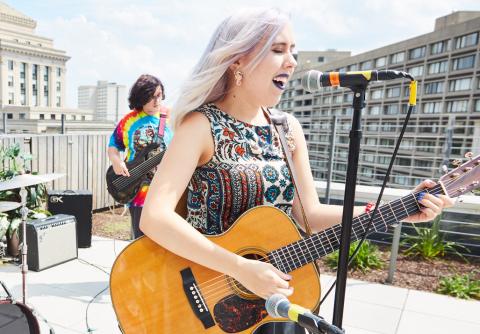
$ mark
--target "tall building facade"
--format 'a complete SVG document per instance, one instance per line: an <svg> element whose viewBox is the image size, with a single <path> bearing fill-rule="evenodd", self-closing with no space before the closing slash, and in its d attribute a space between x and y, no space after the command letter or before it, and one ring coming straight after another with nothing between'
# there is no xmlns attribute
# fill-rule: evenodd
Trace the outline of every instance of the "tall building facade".
<svg viewBox="0 0 480 334"><path fill-rule="evenodd" d="M127 103L127 96L126 87L123 85L118 85L115 83L110 83L107 81L98 81L96 86L87 85L79 86L78 91L78 109L88 109L93 110L95 119L112 121L117 123L129 110Z"/></svg>
<svg viewBox="0 0 480 334"><path fill-rule="evenodd" d="M70 58L65 51L54 48L53 39L36 35L36 21L0 1L0 115L3 114L3 118L0 133L58 133L62 127L68 131L109 131L114 126L113 122L93 122L93 112L89 110L81 110L66 107L66 84L67 62Z"/></svg>
<svg viewBox="0 0 480 334"><path fill-rule="evenodd" d="M309 94L301 87L301 78L306 71L313 69L321 71L349 71L379 69L399 70L411 73L418 81L417 107L410 121L399 151L390 180L392 186L407 187L417 184L421 179L439 177L441 165L452 159L462 159L467 151L480 152L480 65L479 56L480 12L456 12L436 20L433 32L353 56L321 64L300 61L296 71L283 94L278 107L296 116L302 125L308 143L313 174L317 180L325 180L327 173L333 117L337 117L333 174L333 180L345 181L353 95L349 89L329 87ZM359 166L359 183L377 185L383 180L395 142L399 135L407 109L409 94L407 81L395 80L371 83L367 92L367 104L362 113L363 134ZM298 53L297 59L302 59L302 52Z"/></svg>
<svg viewBox="0 0 480 334"><path fill-rule="evenodd" d="M66 62L70 59L65 52L54 48L52 39L35 35L36 21L18 12L4 3L0 3L0 56L1 60L0 75L0 97L2 106L19 106L59 108L64 107L66 91Z"/></svg>

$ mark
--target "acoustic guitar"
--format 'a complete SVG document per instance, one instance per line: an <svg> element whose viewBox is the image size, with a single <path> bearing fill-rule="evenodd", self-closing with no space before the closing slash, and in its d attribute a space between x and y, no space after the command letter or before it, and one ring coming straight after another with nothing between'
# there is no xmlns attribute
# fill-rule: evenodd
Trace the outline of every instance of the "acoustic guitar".
<svg viewBox="0 0 480 334"><path fill-rule="evenodd" d="M141 237L130 244L119 254L112 268L110 282L112 303L121 328L124 334L157 333L167 334L172 333L251 333L262 324L280 320L271 318L265 310L265 301L244 288L238 281L224 274L213 271L170 252L147 237ZM242 256L268 262L280 270L293 276L291 283L295 291L289 298L291 302L312 309L318 306L321 294L319 274L312 262L339 248L341 225L336 225L318 233L302 238L293 221L282 211L271 206L258 206L247 211L223 234L206 237L216 244ZM480 173L480 155L440 178L436 186L427 190L431 195L447 194L451 197L456 197L479 187ZM372 232L386 231L388 226L418 212L421 207L417 200L420 193L412 193L379 207L371 228ZM361 238L368 228L371 213L365 213L353 219L352 236L354 240Z"/></svg>

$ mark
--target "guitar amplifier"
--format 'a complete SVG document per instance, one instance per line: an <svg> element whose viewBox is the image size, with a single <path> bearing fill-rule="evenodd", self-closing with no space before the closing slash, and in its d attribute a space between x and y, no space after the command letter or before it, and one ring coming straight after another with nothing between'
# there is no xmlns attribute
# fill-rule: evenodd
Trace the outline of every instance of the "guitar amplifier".
<svg viewBox="0 0 480 334"><path fill-rule="evenodd" d="M87 190L78 190L74 191L70 190L65 190L61 191L55 190L48 190L48 210L53 214L66 214L75 216L77 224L76 226L77 232L78 248L86 248L91 246L92 230L92 209L93 203L92 192Z"/></svg>
<svg viewBox="0 0 480 334"><path fill-rule="evenodd" d="M75 217L71 215L65 215L61 214L27 222L26 229L27 244L28 248L27 258L27 262L30 270L38 271L78 258L78 253L76 233L76 224Z"/></svg>

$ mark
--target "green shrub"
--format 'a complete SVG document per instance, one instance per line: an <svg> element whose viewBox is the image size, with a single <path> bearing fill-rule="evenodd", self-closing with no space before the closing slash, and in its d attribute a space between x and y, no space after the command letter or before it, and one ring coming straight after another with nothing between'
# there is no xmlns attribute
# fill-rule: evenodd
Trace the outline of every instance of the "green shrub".
<svg viewBox="0 0 480 334"><path fill-rule="evenodd" d="M429 260L439 257L443 257L447 251L457 255L466 261L466 260L458 251L459 247L467 251L466 248L454 242L444 240L444 236L440 231L440 226L441 214L434 219L431 227L421 228L414 225L413 226L417 235L408 235L404 234L405 239L403 240L402 245L409 245L404 254L409 257L419 258Z"/></svg>
<svg viewBox="0 0 480 334"><path fill-rule="evenodd" d="M349 267L354 270L359 270L363 272L366 272L373 269L378 269L383 268L384 262L379 255L378 247L367 240L366 239L360 248L356 256ZM337 269L339 255L339 251L335 251L327 256L325 259L328 266L333 269ZM349 257L353 254L359 243L359 241L354 241L350 246L349 253Z"/></svg>
<svg viewBox="0 0 480 334"><path fill-rule="evenodd" d="M437 288L437 292L459 298L466 299L480 299L480 280L473 279L472 275L467 274L461 275L456 274L448 277L442 277L439 281L439 287Z"/></svg>

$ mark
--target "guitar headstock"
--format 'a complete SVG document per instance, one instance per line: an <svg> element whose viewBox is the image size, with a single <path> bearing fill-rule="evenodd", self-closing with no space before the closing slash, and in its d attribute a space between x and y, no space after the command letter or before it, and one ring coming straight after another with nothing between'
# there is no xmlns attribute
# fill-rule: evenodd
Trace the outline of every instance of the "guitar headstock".
<svg viewBox="0 0 480 334"><path fill-rule="evenodd" d="M446 191L448 196L452 197L456 197L471 191L475 189L480 188L480 154L475 157L471 154L468 155L466 155L470 160L462 164L458 167L444 175L439 180L443 185Z"/></svg>

